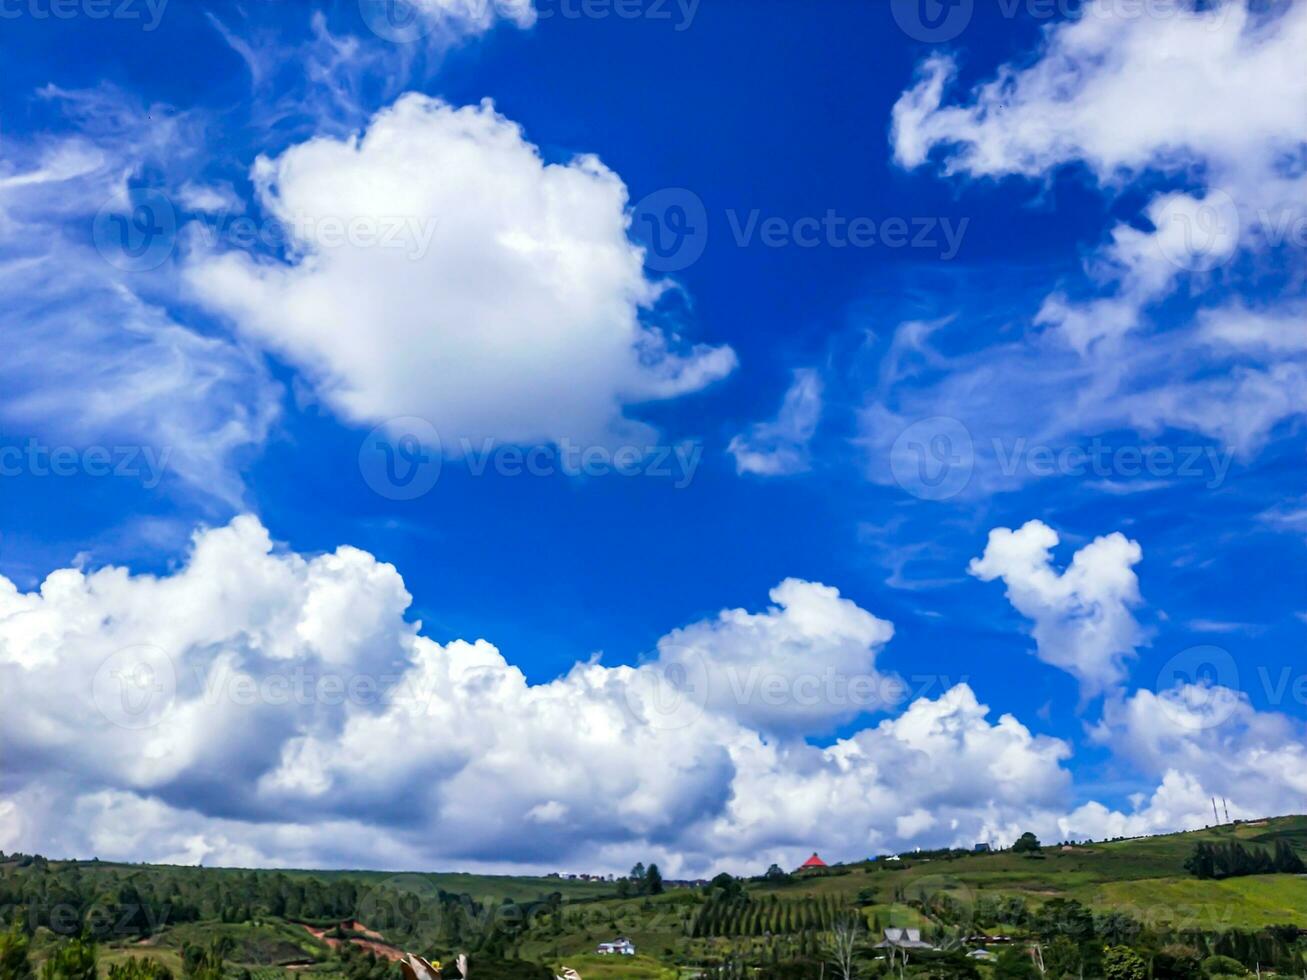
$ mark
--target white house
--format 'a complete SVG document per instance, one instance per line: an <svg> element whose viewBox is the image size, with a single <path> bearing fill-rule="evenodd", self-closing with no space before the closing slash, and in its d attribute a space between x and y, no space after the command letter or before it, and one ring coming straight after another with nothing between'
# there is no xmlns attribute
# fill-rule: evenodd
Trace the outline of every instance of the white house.
<svg viewBox="0 0 1307 980"><path fill-rule="evenodd" d="M884 940L873 948L881 949L902 950L932 950L936 948L921 939L921 930L913 928L885 928L884 933Z"/></svg>
<svg viewBox="0 0 1307 980"><path fill-rule="evenodd" d="M623 938L619 938L611 942L603 943L599 944L596 951L598 955L624 955L631 956L635 955L636 951L635 945L627 939Z"/></svg>

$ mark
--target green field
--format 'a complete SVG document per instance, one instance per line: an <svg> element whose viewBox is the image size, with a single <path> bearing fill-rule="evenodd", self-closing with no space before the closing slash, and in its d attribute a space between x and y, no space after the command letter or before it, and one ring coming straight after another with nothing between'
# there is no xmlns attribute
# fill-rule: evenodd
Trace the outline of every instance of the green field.
<svg viewBox="0 0 1307 980"><path fill-rule="evenodd" d="M560 970L565 966L573 968L586 980L678 980L678 970L664 965L655 959L644 955L629 957L588 955L571 956L551 965Z"/></svg>
<svg viewBox="0 0 1307 980"><path fill-rule="evenodd" d="M1296 816L1155 837L1068 846L1046 844L1038 854L906 854L896 861L866 861L803 875L717 882L711 887L672 887L660 895L618 898L615 883L570 881L556 878L358 871L252 872L236 869L124 865L101 862L49 862L45 868L0 865L0 883L14 895L66 889L71 881L86 894L163 896L189 913L135 926L135 934L99 942L99 973L130 956L155 958L181 978L183 946L203 948L221 939L228 976L258 980L395 980L394 967L367 952L365 929L378 931L388 946L448 960L458 949L472 950L474 962L521 960L557 970L570 965L587 980L687 980L715 964L817 963L830 926L852 914L872 937L888 926L915 927L934 943L977 945L977 936L1012 935L1033 943L1065 908L1146 949L1192 945L1196 956L1236 950L1257 967L1267 955L1307 968L1307 875L1276 872L1202 881L1184 870L1197 842L1231 842L1272 851L1279 840L1307 852L1307 817ZM595 945L620 936L633 940L639 957L596 957ZM33 938L32 957L38 965L59 940L44 927ZM309 933L304 922L328 929L346 953Z"/></svg>

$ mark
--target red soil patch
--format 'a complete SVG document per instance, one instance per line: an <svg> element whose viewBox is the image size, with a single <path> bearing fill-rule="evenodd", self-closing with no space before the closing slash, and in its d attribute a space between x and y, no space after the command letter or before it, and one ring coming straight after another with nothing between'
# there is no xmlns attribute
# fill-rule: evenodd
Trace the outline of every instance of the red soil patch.
<svg viewBox="0 0 1307 980"><path fill-rule="evenodd" d="M362 933L375 939L365 939L357 937L348 937L347 941L353 945L373 953L378 957L394 962L403 959L405 953L396 947L385 942L380 933L369 929L357 921L346 921L339 924L341 929ZM326 936L328 930L311 926L305 923L300 923L308 932L328 945L332 950L340 946L342 940Z"/></svg>

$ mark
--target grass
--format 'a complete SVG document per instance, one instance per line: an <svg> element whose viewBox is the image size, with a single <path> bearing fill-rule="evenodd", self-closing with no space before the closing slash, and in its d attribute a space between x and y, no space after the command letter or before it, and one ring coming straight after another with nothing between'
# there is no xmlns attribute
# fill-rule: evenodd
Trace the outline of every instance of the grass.
<svg viewBox="0 0 1307 980"><path fill-rule="evenodd" d="M272 918L255 922L236 923L204 922L182 924L168 930L157 938L157 945L178 952L184 943L206 946L219 937L230 939L234 948L227 958L231 962L248 966L275 966L286 963L307 960L321 961L332 955L328 946L308 933L302 926Z"/></svg>
<svg viewBox="0 0 1307 980"><path fill-rule="evenodd" d="M113 947L101 946L97 951L97 972L99 977L106 977L110 966L124 961L132 957L157 961L171 971L174 977L180 977L182 973L181 959L177 951L158 947L133 945L124 947Z"/></svg>
<svg viewBox="0 0 1307 980"><path fill-rule="evenodd" d="M1307 928L1307 878L1287 875L1266 875L1211 881L1169 878L1109 883L1098 886L1091 899L1091 904L1117 908L1149 924L1158 925L1167 922L1179 928L1224 929L1234 928L1253 929L1274 924L1289 924Z"/></svg>
<svg viewBox="0 0 1307 980"><path fill-rule="evenodd" d="M644 955L630 956L603 956L589 954L567 958L563 961L551 964L560 973L563 966L571 967L587 980L678 980L678 970L664 965L652 958Z"/></svg>

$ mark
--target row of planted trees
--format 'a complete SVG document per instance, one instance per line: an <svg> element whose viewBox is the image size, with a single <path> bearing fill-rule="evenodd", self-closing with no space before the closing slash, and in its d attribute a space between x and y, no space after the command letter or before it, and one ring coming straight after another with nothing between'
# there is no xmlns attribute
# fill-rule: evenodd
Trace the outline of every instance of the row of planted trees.
<svg viewBox="0 0 1307 980"><path fill-rule="evenodd" d="M90 937L75 937L56 941L43 947L41 958L34 955L29 937L15 924L0 935L0 980L96 980L98 973L98 946ZM184 977L188 980L224 980L224 957L231 950L228 941L219 940L207 947L184 944L181 950ZM133 956L107 965L108 980L173 980L173 972L158 960L145 956ZM40 958L39 968L33 964Z"/></svg>
<svg viewBox="0 0 1307 980"><path fill-rule="evenodd" d="M1276 841L1273 852L1256 846L1250 848L1237 841L1218 843L1199 842L1185 864L1185 869L1200 879L1210 879L1279 873L1296 874L1307 874L1307 866L1287 842L1282 839Z"/></svg>
<svg viewBox="0 0 1307 980"><path fill-rule="evenodd" d="M754 900L743 894L733 895L714 891L699 908L690 928L691 938L780 935L829 930L842 913L841 904L832 896L785 901L774 895Z"/></svg>

